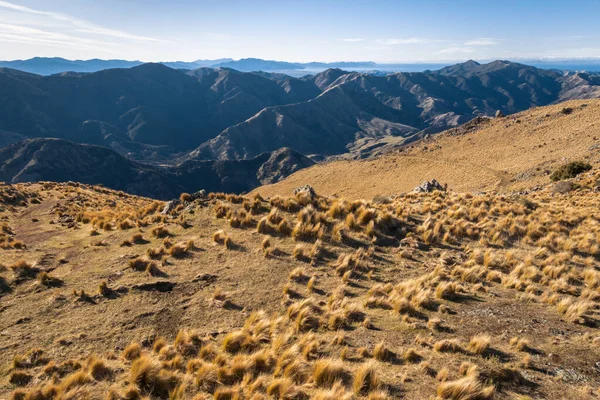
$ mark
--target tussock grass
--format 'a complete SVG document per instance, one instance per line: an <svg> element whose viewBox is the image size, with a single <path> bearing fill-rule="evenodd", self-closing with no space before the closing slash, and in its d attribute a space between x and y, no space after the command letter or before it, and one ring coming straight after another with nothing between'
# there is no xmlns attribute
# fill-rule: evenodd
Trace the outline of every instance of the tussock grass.
<svg viewBox="0 0 600 400"><path fill-rule="evenodd" d="M378 390L380 386L380 381L377 375L375 363L371 362L363 364L356 370L354 374L353 385L353 390L356 395L368 395Z"/></svg>
<svg viewBox="0 0 600 400"><path fill-rule="evenodd" d="M349 374L342 362L334 359L320 359L313 364L312 377L317 387L325 387L330 388L337 382L348 382Z"/></svg>
<svg viewBox="0 0 600 400"><path fill-rule="evenodd" d="M454 381L447 381L440 384L437 389L437 395L443 399L462 400L477 399L484 400L493 398L495 391L494 386L485 386L475 377L467 377Z"/></svg>
<svg viewBox="0 0 600 400"><path fill-rule="evenodd" d="M474 354L481 355L485 353L489 350L490 346L491 338L489 335L477 335L472 337L467 347L468 351Z"/></svg>

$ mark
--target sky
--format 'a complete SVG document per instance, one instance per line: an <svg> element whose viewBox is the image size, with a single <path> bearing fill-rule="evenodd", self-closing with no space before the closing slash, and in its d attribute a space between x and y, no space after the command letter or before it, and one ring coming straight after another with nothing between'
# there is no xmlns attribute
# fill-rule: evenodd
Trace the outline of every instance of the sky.
<svg viewBox="0 0 600 400"><path fill-rule="evenodd" d="M69 59L88 59L92 58L152 61L191 61L199 59L240 58L250 57L298 62L369 61L384 63L460 61L470 59L600 58L600 0L561 1L547 0L493 1L489 0L420 0L368 0L246 0L168 0L0 0L0 59L9 60L36 57L63 57Z"/></svg>

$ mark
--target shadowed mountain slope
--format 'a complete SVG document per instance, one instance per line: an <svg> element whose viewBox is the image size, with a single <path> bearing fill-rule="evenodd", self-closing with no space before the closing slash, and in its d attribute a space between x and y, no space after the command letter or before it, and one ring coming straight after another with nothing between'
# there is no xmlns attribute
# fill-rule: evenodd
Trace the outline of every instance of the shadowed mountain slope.
<svg viewBox="0 0 600 400"><path fill-rule="evenodd" d="M176 70L161 64L145 64L126 69L111 69L93 73L64 73L47 77L8 69L0 69L0 143L6 144L24 137L54 137L109 147L131 159L164 163L172 159L236 159L251 158L263 152L285 147L307 154L317 154L323 157L349 152L373 145L383 138L409 138L417 132L432 133L458 125L480 115L493 115L497 109L507 114L562 100L599 97L600 79L597 75L578 73L565 75L503 60L487 64L469 62L433 71L414 73L397 73L381 76L330 69L313 76L294 78L281 74L241 72L227 68L212 69Z"/></svg>
<svg viewBox="0 0 600 400"><path fill-rule="evenodd" d="M15 183L19 182L52 181L60 182L73 181L89 184L101 184L110 188L134 194L161 199L177 197L181 192L194 192L201 189L212 191L241 192L248 191L259 185L276 182L289 174L315 163L304 156L289 149L280 149L272 154L265 153L251 159L238 161L189 161L177 166L154 166L142 164L128 159L109 149L99 146L78 144L60 139L29 139L0 149L0 181Z"/></svg>
<svg viewBox="0 0 600 400"><path fill-rule="evenodd" d="M214 139L204 144L190 154L191 158L210 159L246 158L284 146L290 147L307 154L315 153L329 155L351 152L360 145L389 136L409 137L418 131L422 134L433 133L458 125L480 115L493 115L497 109L509 114L533 107L573 98L591 98L600 96L600 82L596 77L584 74L564 76L556 72L503 61L481 65L469 62L428 73L399 73L382 76L354 73L341 74L333 69L312 78L325 92L315 99L285 106L268 107L248 120L227 129Z"/></svg>

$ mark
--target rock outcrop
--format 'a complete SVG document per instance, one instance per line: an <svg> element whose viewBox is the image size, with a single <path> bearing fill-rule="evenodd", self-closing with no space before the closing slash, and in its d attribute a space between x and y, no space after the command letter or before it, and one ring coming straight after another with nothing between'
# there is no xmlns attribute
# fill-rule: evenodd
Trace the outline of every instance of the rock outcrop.
<svg viewBox="0 0 600 400"><path fill-rule="evenodd" d="M446 191L447 187L447 185L442 186L436 179L433 179L429 181L426 181L422 183L413 189L413 192L432 192L436 190L442 191Z"/></svg>

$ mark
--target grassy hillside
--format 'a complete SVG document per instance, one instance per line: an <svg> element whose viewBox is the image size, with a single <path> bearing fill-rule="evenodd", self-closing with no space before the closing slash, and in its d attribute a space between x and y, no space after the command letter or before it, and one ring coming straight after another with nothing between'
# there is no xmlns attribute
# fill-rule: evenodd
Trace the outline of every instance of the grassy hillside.
<svg viewBox="0 0 600 400"><path fill-rule="evenodd" d="M1 186L0 289L0 395L17 399L136 399L141 398L214 399L420 399L429 398L464 399L595 398L600 386L597 363L600 358L600 222L598 218L600 195L595 189L599 174L596 168L575 178L576 190L558 196L547 187L528 195L465 194L457 191L414 194L378 202L326 197L270 197L213 194L180 206L167 215L161 214L163 203L102 188L78 184L37 183ZM597 106L590 103L589 108L575 110L573 115L583 115ZM394 183L369 179L380 188ZM355 180L360 196L373 194L361 188ZM570 116L549 115L558 122Z"/></svg>
<svg viewBox="0 0 600 400"><path fill-rule="evenodd" d="M491 191L507 192L532 187L549 181L549 176L554 169L569 161L582 160L597 166L600 161L600 100L582 100L561 103L551 106L536 108L506 117L483 121L478 124L474 122L415 143L409 147L377 158L358 161L341 161L322 164L299 171L281 182L254 190L265 196L289 194L296 187L309 184L320 194L356 198L371 198L376 195L391 195L409 191L423 181L434 178L457 191Z"/></svg>

